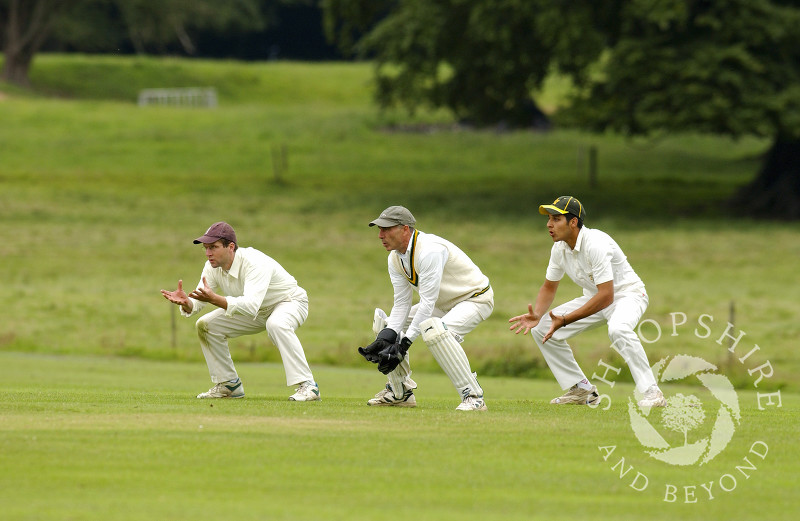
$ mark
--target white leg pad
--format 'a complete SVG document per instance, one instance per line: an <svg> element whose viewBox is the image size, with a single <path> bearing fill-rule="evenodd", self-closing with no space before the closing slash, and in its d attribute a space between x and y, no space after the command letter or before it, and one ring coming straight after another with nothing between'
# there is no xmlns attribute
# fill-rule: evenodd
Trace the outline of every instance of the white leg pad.
<svg viewBox="0 0 800 521"><path fill-rule="evenodd" d="M459 343L440 318L430 318L420 324L423 339L437 362L449 378L463 398L470 396L483 397L483 391L477 381L476 374L472 372L465 352Z"/></svg>
<svg viewBox="0 0 800 521"><path fill-rule="evenodd" d="M393 392L396 397L402 397L406 390L412 390L417 388L417 384L410 378L411 373L408 353L402 362L391 372L387 375L389 384Z"/></svg>
<svg viewBox="0 0 800 521"><path fill-rule="evenodd" d="M380 333L380 331L386 328L388 316L382 309L376 308L374 313L373 324L373 331L376 336Z"/></svg>
<svg viewBox="0 0 800 521"><path fill-rule="evenodd" d="M411 373L408 353L404 360L398 365L396 369L387 375L389 384L395 396L402 397L406 389L416 389L417 385L410 377ZM373 322L373 331L376 336L381 331L387 327L387 322L388 316L384 310L376 308L374 313Z"/></svg>

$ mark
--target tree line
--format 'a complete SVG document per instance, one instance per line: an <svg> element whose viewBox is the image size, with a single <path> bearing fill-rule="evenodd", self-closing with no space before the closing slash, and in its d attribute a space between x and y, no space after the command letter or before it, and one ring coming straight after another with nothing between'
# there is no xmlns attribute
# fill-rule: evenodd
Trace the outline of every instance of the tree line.
<svg viewBox="0 0 800 521"><path fill-rule="evenodd" d="M1 78L24 85L34 53L56 42L64 48L102 51L114 47L140 53L183 53L196 56L228 38L232 41L282 25L279 10L302 6L321 19L329 45L334 44L343 57L370 60L375 66L376 101L381 107L400 106L412 112L422 107L447 108L460 120L477 126L546 127L553 118L558 125L651 138L677 132L702 132L738 138L747 135L769 139L772 144L755 179L730 201L733 208L756 217L800 219L800 0L226 0L0 0L0 32L5 56ZM553 72L568 78L574 87L567 105L556 114L545 115L533 95ZM303 39L323 29L305 27ZM242 44L250 51L263 40Z"/></svg>
<svg viewBox="0 0 800 521"><path fill-rule="evenodd" d="M559 124L650 138L676 132L705 132L737 138L746 135L768 138L772 144L756 177L730 201L731 209L743 214L772 219L800 219L800 0L324 0L326 31L344 50L374 61L378 103L382 106L403 106L412 111L421 106L445 107L462 120L481 125L529 126L542 116L533 94L553 71L569 78L575 87L568 106L555 115Z"/></svg>
<svg viewBox="0 0 800 521"><path fill-rule="evenodd" d="M28 71L36 52L63 52L174 55L252 60L284 59L317 60L342 59L342 54L324 36L321 11L315 0L0 0L0 40L5 58L1 76L6 81L24 86L28 84Z"/></svg>

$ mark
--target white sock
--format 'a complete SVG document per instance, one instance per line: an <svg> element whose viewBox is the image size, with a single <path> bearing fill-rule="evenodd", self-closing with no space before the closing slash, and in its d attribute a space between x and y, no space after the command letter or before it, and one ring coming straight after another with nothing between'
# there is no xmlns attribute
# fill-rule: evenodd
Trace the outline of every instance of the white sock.
<svg viewBox="0 0 800 521"><path fill-rule="evenodd" d="M587 379L585 379L577 383L577 385L580 389L587 390L591 390L593 386L591 385Z"/></svg>

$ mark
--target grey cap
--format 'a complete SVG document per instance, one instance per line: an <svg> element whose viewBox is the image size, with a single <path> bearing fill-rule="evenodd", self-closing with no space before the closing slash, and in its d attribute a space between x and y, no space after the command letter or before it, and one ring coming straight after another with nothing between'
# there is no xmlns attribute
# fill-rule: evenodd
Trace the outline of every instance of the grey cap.
<svg viewBox="0 0 800 521"><path fill-rule="evenodd" d="M381 213L379 217L369 223L369 226L378 226L383 228L387 228L399 225L415 226L416 222L414 217L409 210L402 206L390 206Z"/></svg>

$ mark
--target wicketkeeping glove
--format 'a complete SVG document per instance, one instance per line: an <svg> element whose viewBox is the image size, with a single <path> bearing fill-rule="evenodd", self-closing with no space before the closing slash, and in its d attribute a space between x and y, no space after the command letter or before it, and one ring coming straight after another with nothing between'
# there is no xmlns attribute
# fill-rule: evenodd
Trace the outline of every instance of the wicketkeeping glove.
<svg viewBox="0 0 800 521"><path fill-rule="evenodd" d="M387 328L383 328L377 336L376 340L367 346L358 348L358 353L362 355L368 361L374 363L378 363L380 359L379 357L379 353L396 342L397 334L393 329Z"/></svg>
<svg viewBox="0 0 800 521"><path fill-rule="evenodd" d="M404 358L412 342L407 337L402 339L399 343L395 343L381 351L378 356L379 356L378 368L381 373L388 374L396 368Z"/></svg>

